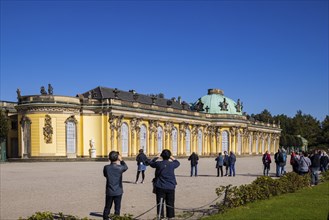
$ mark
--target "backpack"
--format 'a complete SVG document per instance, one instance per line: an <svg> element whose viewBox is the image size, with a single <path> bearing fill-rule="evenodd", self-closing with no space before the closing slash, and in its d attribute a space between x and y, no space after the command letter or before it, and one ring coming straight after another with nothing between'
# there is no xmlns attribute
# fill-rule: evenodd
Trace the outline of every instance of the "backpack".
<svg viewBox="0 0 329 220"><path fill-rule="evenodd" d="M278 161L279 163L284 162L284 157L282 153L280 152L278 155Z"/></svg>

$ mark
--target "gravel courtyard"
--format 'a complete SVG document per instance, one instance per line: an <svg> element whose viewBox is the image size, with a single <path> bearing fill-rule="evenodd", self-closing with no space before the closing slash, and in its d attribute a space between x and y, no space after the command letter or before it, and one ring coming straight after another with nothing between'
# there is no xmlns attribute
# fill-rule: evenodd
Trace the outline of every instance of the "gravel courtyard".
<svg viewBox="0 0 329 220"><path fill-rule="evenodd" d="M69 214L81 217L87 217L93 219L103 219L97 215L102 213L105 200L105 179L102 174L103 167L109 162L102 162L86 161L84 162L58 162L4 163L0 164L0 184L1 190L0 199L0 220L6 220L17 219L20 217L28 217L38 211L50 211L54 213L60 213ZM176 169L176 176L178 184L176 190L176 197L175 204L176 208L196 208L209 203L216 198L215 188L221 185L239 185L249 183L262 174L262 169L261 156L251 156L249 157L238 157L236 165L236 177L217 177L215 166L215 158L200 158L198 168L199 177L189 177L190 167L188 158L177 158L181 163L180 167ZM131 214L136 217L155 206L155 196L152 192L152 179L154 175L154 169L147 167L145 184L134 184L137 166L135 161L126 161L129 168L123 175L124 187L124 192L122 202L121 214ZM138 219L154 219L156 216L156 208L152 210ZM275 164L271 163L271 176L274 176L275 168ZM286 169L291 172L291 166L287 164ZM176 210L176 215L178 214L183 211Z"/></svg>

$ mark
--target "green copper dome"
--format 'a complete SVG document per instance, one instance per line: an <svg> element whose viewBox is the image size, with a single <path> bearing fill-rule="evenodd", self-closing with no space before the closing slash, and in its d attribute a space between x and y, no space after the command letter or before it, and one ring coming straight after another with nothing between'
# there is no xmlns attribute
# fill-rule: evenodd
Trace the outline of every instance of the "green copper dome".
<svg viewBox="0 0 329 220"><path fill-rule="evenodd" d="M231 99L224 96L224 92L222 90L218 89L208 89L208 94L202 97L192 105L192 109L198 111L206 113L215 114L229 114L242 115L242 108L243 108L242 104L238 98L237 104L236 102L235 102Z"/></svg>

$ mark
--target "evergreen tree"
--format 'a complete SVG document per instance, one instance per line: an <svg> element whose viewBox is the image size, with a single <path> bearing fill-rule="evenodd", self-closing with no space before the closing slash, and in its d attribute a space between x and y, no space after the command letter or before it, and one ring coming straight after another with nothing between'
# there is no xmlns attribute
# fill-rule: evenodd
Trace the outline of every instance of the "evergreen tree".
<svg viewBox="0 0 329 220"><path fill-rule="evenodd" d="M9 129L9 125L8 124L9 122L8 118L3 110L1 108L0 117L0 143L1 143L5 140L6 140L8 133Z"/></svg>

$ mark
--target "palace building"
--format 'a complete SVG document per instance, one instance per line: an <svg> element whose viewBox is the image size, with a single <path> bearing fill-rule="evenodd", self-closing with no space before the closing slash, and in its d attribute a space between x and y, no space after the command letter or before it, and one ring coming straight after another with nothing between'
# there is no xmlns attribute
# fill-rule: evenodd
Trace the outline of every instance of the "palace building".
<svg viewBox="0 0 329 220"><path fill-rule="evenodd" d="M240 100L235 101L225 96L223 91L218 89L209 89L207 94L201 97L192 104L186 103L179 98L166 99L161 96L140 94L133 90L127 91L103 87L98 87L76 96L59 96L53 94L53 89L50 84L47 92L43 86L39 95L21 95L21 90L17 90L18 102L7 105L2 101L2 108L7 108L13 127L16 121L16 132L10 131L8 136L7 147L7 154L9 158L16 158L65 157L69 158L84 157L90 157L92 149L97 157L107 157L108 153L113 150L119 151L125 157L134 157L141 148L148 155L156 155L164 149L170 149L175 156L186 156L194 152L206 156L214 155L226 151L232 151L240 155L260 154L267 150L272 153L278 150L281 130L279 125L260 122L248 119L242 111L243 107Z"/></svg>

